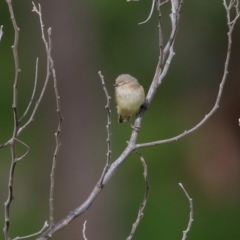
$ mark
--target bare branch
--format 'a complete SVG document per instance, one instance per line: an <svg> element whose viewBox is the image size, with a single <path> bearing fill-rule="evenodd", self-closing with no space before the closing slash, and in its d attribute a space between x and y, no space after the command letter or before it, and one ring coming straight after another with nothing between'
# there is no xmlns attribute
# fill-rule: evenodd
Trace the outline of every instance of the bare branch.
<svg viewBox="0 0 240 240"><path fill-rule="evenodd" d="M170 16L171 18L172 29L169 40L164 49L163 56L163 61L165 61L167 55L168 55L170 47L173 46L174 42L176 38L176 34L178 29L180 14L181 9L183 2L183 0L171 0L172 8L172 12Z"/></svg>
<svg viewBox="0 0 240 240"><path fill-rule="evenodd" d="M158 22L159 36L159 62L157 68L158 68L158 72L161 73L163 68L164 63L163 54L163 33L162 20L161 5L160 0L158 0L156 4L157 4L158 18L158 20L159 24ZM156 88L156 81L154 77L154 82ZM157 74L157 71L156 72Z"/></svg>
<svg viewBox="0 0 240 240"><path fill-rule="evenodd" d="M48 29L48 42L46 39L44 31L44 24L43 24L41 8L40 4L38 4L38 10L36 6L32 1L33 7L33 11L37 13L39 16L40 24L42 33L42 37L45 47L47 55L47 75L45 83L45 87L47 83L50 76L50 68L52 73L54 85L54 89L56 102L58 116L59 120L57 130L55 134L56 147L55 148L53 159L52 167L50 176L51 180L50 188L49 207L49 216L50 226L51 228L54 224L54 207L53 203L54 187L55 183L54 178L57 161L57 158L59 150L61 145L60 140L60 135L63 118L61 111L60 102L60 98L58 90L57 80L56 73L54 66L54 62L52 57L51 54L52 47L51 34L51 28ZM42 94L43 92L44 94L45 89L44 87L43 90Z"/></svg>
<svg viewBox="0 0 240 240"><path fill-rule="evenodd" d="M26 116L31 106L33 99L35 95L37 83L38 73L38 57L36 60L35 76L34 86L31 98L27 107L23 115L19 120L19 122Z"/></svg>
<svg viewBox="0 0 240 240"><path fill-rule="evenodd" d="M22 155L22 156L17 158L16 161L20 161L21 160L29 153L30 149L28 145L18 139L14 139L24 145L27 149L26 153Z"/></svg>
<svg viewBox="0 0 240 240"><path fill-rule="evenodd" d="M109 95L105 84L104 77L101 73L101 71L98 72L98 73L101 79L102 85L103 85L103 89L105 93L107 101L105 108L107 111L107 123L108 121L106 128L107 126L107 145L108 149L107 154L107 159L106 164L104 168L103 172L98 183L100 188L102 187L102 182L111 164L111 156L112 152L111 145L111 134L112 136L111 129L111 117L110 102L111 98L110 95Z"/></svg>
<svg viewBox="0 0 240 240"><path fill-rule="evenodd" d="M150 104L162 79L166 74L174 54L173 49L174 42L176 38L176 34L179 22L180 10L182 5L182 1L176 2L176 0L171 0L172 8L171 20L172 24L172 31L168 42L165 47L163 51L163 56L162 60L163 68L159 67L161 62L159 61L157 65L156 71L146 99L147 103ZM102 182L102 186L106 185L118 168L127 158L131 152L139 148L149 146L153 146L157 144L174 141L181 137L186 135L195 130L200 126L198 125L187 132L185 132L174 138L149 143L139 144L136 145L136 141L138 134L137 130L132 132L130 139L126 148L115 162L112 163L109 169L105 175ZM96 185L91 193L84 203L71 212L65 217L42 235L38 240L44 240L52 238L53 234L67 226L70 222L87 210L91 205L100 192L102 188L98 188L100 187L97 183ZM220 99L222 93L222 89L226 79L231 47L231 34L228 34L228 50L227 57L224 70L223 81L221 82L215 108L210 112L210 115L217 109ZM140 128L141 122L144 115L146 109L142 108L137 117L135 121L134 127ZM230 21L228 21L229 29L231 33L234 23L232 26ZM210 117L207 114L204 119L200 124L201 125ZM229 10L226 14L230 14ZM161 59L161 56L158 57Z"/></svg>
<svg viewBox="0 0 240 240"><path fill-rule="evenodd" d="M1 25L0 28L0 42L3 35L3 25Z"/></svg>
<svg viewBox="0 0 240 240"><path fill-rule="evenodd" d="M138 25L144 24L148 22L150 19L153 13L154 9L154 6L156 2L157 4L158 9L159 8L166 3L170 1L168 0L164 0L166 1L161 2L158 0L159 1L155 0L152 0L152 4L149 16L148 17L145 21L138 23Z"/></svg>
<svg viewBox="0 0 240 240"><path fill-rule="evenodd" d="M8 146L9 144L10 146L11 140L7 141L6 143L0 144L0 149Z"/></svg>
<svg viewBox="0 0 240 240"><path fill-rule="evenodd" d="M84 240L87 240L87 238L85 234L86 228L86 226L87 220L86 220L83 225L83 236Z"/></svg>
<svg viewBox="0 0 240 240"><path fill-rule="evenodd" d="M164 0L166 1L161 2L159 6L161 6L170 1L168 0Z"/></svg>
<svg viewBox="0 0 240 240"><path fill-rule="evenodd" d="M226 10L227 16L228 34L228 43L226 59L225 61L224 68L223 76L221 82L219 86L218 94L214 105L210 112L206 115L205 116L199 123L189 130L184 131L183 133L171 138L163 140L155 141L147 143L138 144L136 145L136 149L152 146L158 145L171 142L176 141L185 136L193 132L203 125L215 112L219 107L220 100L222 95L224 85L226 81L228 72L228 67L231 53L232 39L232 32L237 19L239 15L235 16L235 21L232 23L230 16L230 10L231 10L227 5L225 0L224 1L224 6ZM239 13L239 10L236 10L237 13Z"/></svg>
<svg viewBox="0 0 240 240"><path fill-rule="evenodd" d="M43 233L41 237L38 238L38 240L44 240L52 238L53 234L58 231L64 228L72 221L77 217L86 211L91 205L103 188L108 182L112 177L118 168L136 148L136 140L139 132L133 130L130 139L126 148L115 162L113 162L108 170L104 175L101 186L99 186L98 182L87 199L79 206L57 223L50 229ZM154 78L150 87L146 100L149 105L151 101L156 92L157 88L157 83L159 78L162 71L159 67L159 62L158 62ZM144 115L146 109L142 108L138 114L133 127L140 129L141 122ZM176 32L171 40L171 46L173 46L174 40L176 36ZM179 15L173 15L179 18ZM179 23L179 19L176 23L177 24ZM178 11L180 11L180 4ZM171 62L166 63L169 65Z"/></svg>
<svg viewBox="0 0 240 240"><path fill-rule="evenodd" d="M8 184L8 197L5 203L4 202L5 216L5 221L3 230L4 234L5 240L9 240L10 238L9 234L10 222L10 210L11 204L13 200L13 192L14 174L17 161L16 146L16 140L18 129L18 109L17 111L18 103L18 91L19 75L21 71L19 65L18 48L19 34L19 30L20 30L17 25L13 10L11 1L6 0L10 14L11 19L14 30L14 43L12 47L14 59L15 73L15 75L13 87L13 102L12 106L13 112L14 124L11 145L11 161L9 177Z"/></svg>
<svg viewBox="0 0 240 240"><path fill-rule="evenodd" d="M187 233L190 231L193 220L193 205L192 200L185 189L181 183L179 183L180 186L183 190L185 194L189 201L190 207L190 213L188 225L186 230L184 232L183 230L183 235L182 240L186 240L187 238Z"/></svg>
<svg viewBox="0 0 240 240"><path fill-rule="evenodd" d="M39 16L41 29L42 35L42 39L44 43L47 55L47 65L46 76L45 81L43 86L39 97L36 103L31 115L26 123L21 127L19 129L17 133L17 137L32 121L33 123L34 117L41 101L46 90L47 84L48 84L51 73L50 72L50 64L49 51L49 47L45 37L44 31L44 27L41 16L41 7L39 4L39 9L38 11L34 3L35 2L32 2L33 6L34 6L32 11L37 13Z"/></svg>
<svg viewBox="0 0 240 240"><path fill-rule="evenodd" d="M149 21L153 13L155 2L157 0L152 0L152 4L149 16L148 17L145 21L138 23L138 25L144 24Z"/></svg>
<svg viewBox="0 0 240 240"><path fill-rule="evenodd" d="M50 61L50 67L52 72L54 84L54 87L56 102L58 117L59 120L57 130L55 134L56 145L54 154L53 159L52 167L50 177L51 177L50 192L49 204L50 210L50 217L49 215L50 221L50 226L51 228L54 224L54 207L53 203L54 187L55 183L54 178L57 161L57 158L59 150L61 145L60 140L60 135L63 118L61 111L60 101L60 97L59 95L57 81L56 72L54 66L54 62L51 55L52 46L51 35L51 28L49 28L48 31L48 42L49 46L48 53L48 57ZM41 14L40 17L41 19Z"/></svg>
<svg viewBox="0 0 240 240"><path fill-rule="evenodd" d="M143 166L144 171L143 173L145 184L145 192L143 200L139 208L138 214L137 218L135 222L132 226L132 229L130 234L126 240L131 240L140 222L144 215L144 210L147 202L149 191L149 187L150 187L148 179L147 166L142 154L138 152L136 152L139 156Z"/></svg>
<svg viewBox="0 0 240 240"><path fill-rule="evenodd" d="M40 231L36 233L29 235L21 237L17 237L12 240L20 240L30 238L38 235L41 234L44 230L46 228L49 226L47 222L47 220L44 224L44 225Z"/></svg>

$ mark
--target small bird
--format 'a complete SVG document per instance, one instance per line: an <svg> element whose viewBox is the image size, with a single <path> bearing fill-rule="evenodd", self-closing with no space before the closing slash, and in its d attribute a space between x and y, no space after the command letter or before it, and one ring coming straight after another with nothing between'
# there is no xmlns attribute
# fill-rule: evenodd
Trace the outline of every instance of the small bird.
<svg viewBox="0 0 240 240"><path fill-rule="evenodd" d="M137 112L142 104L143 104L145 99L145 95L143 87L138 83L137 79L128 74L120 74L122 75L118 76L113 86L115 87L115 97L117 105L117 111L119 115L118 122L121 123L125 122L130 120L131 116Z"/></svg>

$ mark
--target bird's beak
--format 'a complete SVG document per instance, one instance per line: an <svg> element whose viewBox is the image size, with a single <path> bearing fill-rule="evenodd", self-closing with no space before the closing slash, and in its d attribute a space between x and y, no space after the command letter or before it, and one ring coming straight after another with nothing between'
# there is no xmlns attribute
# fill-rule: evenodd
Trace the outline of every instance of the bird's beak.
<svg viewBox="0 0 240 240"><path fill-rule="evenodd" d="M120 86L116 83L112 86L116 87Z"/></svg>

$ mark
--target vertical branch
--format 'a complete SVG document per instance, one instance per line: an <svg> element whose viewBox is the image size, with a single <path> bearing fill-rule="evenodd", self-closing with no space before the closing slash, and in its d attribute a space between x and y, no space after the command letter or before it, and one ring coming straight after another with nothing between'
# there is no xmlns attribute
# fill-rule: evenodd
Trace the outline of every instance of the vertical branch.
<svg viewBox="0 0 240 240"><path fill-rule="evenodd" d="M14 173L17 161L16 148L16 138L18 130L18 123L19 125L18 118L17 106L18 104L18 84L20 71L19 65L18 50L19 30L20 30L17 25L13 10L11 1L10 0L6 0L10 14L11 19L14 30L14 43L12 47L14 59L15 73L15 75L13 87L13 102L12 106L13 112L14 124L12 138L10 145L11 143L11 163L8 184L8 197L5 203L4 202L5 214L5 221L4 228L3 228L5 240L9 240L10 239L9 235L10 219L10 208L13 198L13 193Z"/></svg>
<svg viewBox="0 0 240 240"><path fill-rule="evenodd" d="M19 122L26 116L31 106L33 99L35 95L37 83L38 75L38 57L36 60L35 75L34 86L31 98L27 107L24 113L20 119L19 118Z"/></svg>
<svg viewBox="0 0 240 240"><path fill-rule="evenodd" d="M83 236L84 240L87 240L86 233L85 235L86 230L86 226L87 220L86 220L83 225L83 229L82 233L83 231Z"/></svg>
<svg viewBox="0 0 240 240"><path fill-rule="evenodd" d="M190 230L192 225L193 219L193 205L192 200L185 189L181 183L179 183L180 186L183 190L188 200L189 200L190 208L189 220L188 224L187 229L183 231L183 235L182 240L186 240L187 238L187 234Z"/></svg>
<svg viewBox="0 0 240 240"><path fill-rule="evenodd" d="M165 76L167 72L173 56L174 56L173 47L174 41L176 37L177 30L179 23L180 12L183 1L184 0L171 0L172 10L170 15L171 19L172 29L169 39L164 48L163 43L163 34L162 21L161 6L169 1L165 1L161 3L160 0L156 0L158 15L158 19L159 25L158 23L159 33L159 60L156 69L154 77L146 98L146 103L150 104L152 99L155 94L157 89L160 85L162 80Z"/></svg>
<svg viewBox="0 0 240 240"><path fill-rule="evenodd" d="M130 234L127 238L126 240L131 240L140 222L144 215L144 210L146 206L147 201L149 192L149 187L150 187L148 179L147 166L145 161L141 153L140 153L136 151L136 152L139 156L143 166L144 171L143 173L145 184L145 192L143 200L139 208L138 214L137 218L135 222L132 226L132 229Z"/></svg>
<svg viewBox="0 0 240 240"><path fill-rule="evenodd" d="M164 50L164 55L163 57L165 62L166 57L169 52L170 47L173 45L175 40L178 27L179 23L180 14L182 3L183 5L183 0L171 0L172 11L170 15L171 19L172 29L168 42L165 47Z"/></svg>
<svg viewBox="0 0 240 240"><path fill-rule="evenodd" d="M105 108L107 111L107 141L106 139L108 148L107 153L107 161L102 174L99 180L98 185L99 187L103 187L102 182L110 166L111 162L111 156L112 152L111 143L111 118L110 101L111 97L110 96L108 93L105 83L103 75L102 76L101 71L98 72L98 73L101 79L102 85L103 85L103 89L105 93L107 101Z"/></svg>
<svg viewBox="0 0 240 240"><path fill-rule="evenodd" d="M44 42L45 48L47 55L47 81L44 83L47 83L50 76L50 69L53 76L54 88L57 109L58 117L59 120L57 130L55 133L55 137L56 145L54 153L51 171L50 177L51 181L50 186L49 209L49 213L50 229L54 224L54 208L53 199L55 182L54 179L58 153L61 145L60 140L60 135L63 118L61 111L60 102L60 98L58 90L57 80L55 68L53 59L51 55L52 46L51 35L51 28L48 29L48 41L46 40L44 30L44 26L42 18L41 7L39 3L38 8L37 10L37 8L34 3L35 2L32 2L33 6L34 6L33 11L37 13L39 16L43 42Z"/></svg>
<svg viewBox="0 0 240 240"><path fill-rule="evenodd" d="M0 42L3 35L3 25L1 25L0 28Z"/></svg>
<svg viewBox="0 0 240 240"><path fill-rule="evenodd" d="M54 206L53 202L54 188L55 182L54 180L55 170L57 162L57 158L60 147L61 146L60 139L61 125L62 127L63 117L61 111L60 102L60 98L58 90L57 80L56 73L54 66L54 62L51 55L52 46L51 35L51 28L49 28L48 31L48 39L49 47L48 51L50 63L50 67L52 72L54 84L54 87L56 102L58 117L59 120L57 130L55 134L56 145L54 154L53 159L52 167L50 177L51 178L50 191L49 205L50 207L50 226L51 228L54 224Z"/></svg>
<svg viewBox="0 0 240 240"><path fill-rule="evenodd" d="M46 90L47 84L48 84L51 73L50 72L50 61L48 51L48 44L45 37L44 32L44 26L41 17L41 8L39 4L39 12L37 9L34 3L32 1L33 6L34 6L32 11L37 13L39 15L40 21L41 31L42 35L42 39L44 43L47 55L47 59L46 76L45 81L43 86L39 97L35 104L33 111L32 111L31 115L24 125L20 127L17 133L17 136L32 122L34 121L34 117L40 104ZM5 146L7 144L6 142Z"/></svg>
<svg viewBox="0 0 240 240"><path fill-rule="evenodd" d="M163 55L163 33L162 22L161 5L160 0L158 0L157 2L156 0L156 4L158 13L158 21L159 37L159 60L158 69L159 67L160 71L162 71L163 65L163 60L164 62Z"/></svg>

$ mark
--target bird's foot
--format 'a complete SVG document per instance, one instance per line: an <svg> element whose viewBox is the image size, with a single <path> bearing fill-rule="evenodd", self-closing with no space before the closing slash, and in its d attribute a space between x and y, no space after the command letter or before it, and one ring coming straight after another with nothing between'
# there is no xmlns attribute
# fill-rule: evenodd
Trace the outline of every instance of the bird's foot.
<svg viewBox="0 0 240 240"><path fill-rule="evenodd" d="M145 102L141 105L141 109L148 110L148 109L150 105L148 101L149 100L145 100Z"/></svg>

